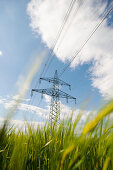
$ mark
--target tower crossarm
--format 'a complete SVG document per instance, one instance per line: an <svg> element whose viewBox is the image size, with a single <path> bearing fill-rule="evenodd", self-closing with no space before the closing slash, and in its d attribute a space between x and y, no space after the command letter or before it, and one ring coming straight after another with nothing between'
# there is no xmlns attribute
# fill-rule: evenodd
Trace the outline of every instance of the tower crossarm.
<svg viewBox="0 0 113 170"><path fill-rule="evenodd" d="M60 85L64 85L69 87L70 89L71 85L67 83L62 80L58 79Z"/></svg>
<svg viewBox="0 0 113 170"><path fill-rule="evenodd" d="M47 89L32 89L32 92L36 92L49 95L50 96L60 97L57 95L59 95L58 91L53 89L54 88L49 88Z"/></svg>
<svg viewBox="0 0 113 170"><path fill-rule="evenodd" d="M40 80L44 80L49 82L58 84L59 85L64 85L69 87L70 89L71 85L67 83L62 80L61 80L58 78L52 78L46 77L44 78L40 78Z"/></svg>
<svg viewBox="0 0 113 170"><path fill-rule="evenodd" d="M72 99L76 101L76 98L60 90L58 90L53 88L50 88L46 89L32 89L32 92L36 92L49 95L50 96L62 98L66 98L68 101L68 99Z"/></svg>
<svg viewBox="0 0 113 170"><path fill-rule="evenodd" d="M40 78L40 80L43 80L53 83L55 82L55 79L54 78L44 77L45 78Z"/></svg>
<svg viewBox="0 0 113 170"><path fill-rule="evenodd" d="M57 70L56 69L54 76L55 77L44 77L40 78L40 82L42 80L46 81L50 83L52 83L53 87L49 88L41 89L32 89L31 94L31 98L33 94L33 92L37 92L42 94L42 98L46 93L46 95L51 96L51 102L50 109L49 120L52 126L52 124L55 120L56 122L56 117L57 119L57 123L59 123L60 119L60 98L62 98L66 99L66 100L68 104L68 99L71 99L75 101L75 105L76 103L76 98L59 89L59 86L68 86L70 89L71 91L71 85L67 83L60 79L59 79Z"/></svg>
<svg viewBox="0 0 113 170"><path fill-rule="evenodd" d="M60 90L59 91L59 97L61 98L74 99L76 102L76 98Z"/></svg>

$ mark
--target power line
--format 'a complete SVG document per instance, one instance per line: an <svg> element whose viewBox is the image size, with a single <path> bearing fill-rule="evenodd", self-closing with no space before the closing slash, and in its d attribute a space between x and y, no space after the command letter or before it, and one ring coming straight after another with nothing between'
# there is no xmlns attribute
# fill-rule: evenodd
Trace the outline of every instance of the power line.
<svg viewBox="0 0 113 170"><path fill-rule="evenodd" d="M45 69L47 65L49 60L52 55L56 45L61 35L62 31L63 30L66 23L69 17L74 5L76 1L77 0L72 0L67 11L66 15L65 15L63 23L60 28L56 37L56 40L54 42L53 48L50 52L50 55L48 55L48 58L43 70L40 76L41 77L44 72Z"/></svg>
<svg viewBox="0 0 113 170"><path fill-rule="evenodd" d="M97 30L106 18L113 9L113 5L104 15L102 19L96 26L93 30L89 35L88 39L86 40L85 41L78 51L77 51L75 55L67 65L67 67L66 65L60 74L61 77L62 75L70 65L73 61L78 55L87 43L91 38L93 35Z"/></svg>
<svg viewBox="0 0 113 170"><path fill-rule="evenodd" d="M66 14L64 18L63 24L61 26L56 37L56 40L54 41L53 50L51 50L49 55L48 56L47 60L41 73L39 77L39 80L36 82L35 89L39 83L38 89L40 85L39 82L39 81L42 76L47 65L49 61L50 57L52 57L53 53L53 52L58 41L61 35L63 29L69 17L74 5L76 1L77 0L72 0L70 4ZM31 103L31 98L29 103L30 105ZM49 65L46 71L47 73L47 71L49 67Z"/></svg>
<svg viewBox="0 0 113 170"><path fill-rule="evenodd" d="M57 49L56 49L57 51L62 42L64 38L65 33L66 35L67 30L71 24L73 19L72 19L70 24L68 26L64 33L64 34L61 40L57 43L55 43L59 45L57 45ZM74 18L77 13L78 13L79 9L83 3L83 0L80 0L80 2L77 9L75 10L74 15L75 13ZM44 75L44 77L47 72L54 58L51 58L51 59L46 69L46 71ZM74 5L74 4L72 4L73 6L72 6L68 16L69 19L69 16L72 10ZM65 24L66 25L66 21L63 27L64 28ZM54 50L56 46L56 44L53 50L54 52ZM76 0L73 2L75 3ZM67 20L68 20L68 19L67 18ZM60 33L60 35L61 35L61 34ZM60 36L59 37L60 39ZM63 29L62 29L62 30L63 30Z"/></svg>
<svg viewBox="0 0 113 170"><path fill-rule="evenodd" d="M50 56L49 54L47 62L45 65L45 68L44 68L42 73L40 77L41 77L44 72L45 69L47 65L48 64L48 66L45 73L47 73L48 69L53 59L53 57L50 62L49 64L48 61L49 63L49 59L53 56L53 53L57 44L63 30L69 17L74 5L76 1L77 0L72 0L70 4L66 14L64 18L64 20L60 28L56 37L56 40L54 42L53 48L50 52Z"/></svg>
<svg viewBox="0 0 113 170"><path fill-rule="evenodd" d="M65 98L68 103L68 99L74 100L76 104L76 98L68 94L63 91L62 92L59 88L59 85L63 86L67 86L70 87L70 84L69 84L65 82L60 79L59 79L58 75L57 70L56 70L53 78L49 77L44 77L40 79L43 80L53 84L53 87L52 88L40 89L32 89L32 93L35 92L41 93L43 96L43 94L47 94L47 95L51 96L51 102L50 109L49 120L51 124L52 125L56 119L57 122L59 122L60 118L60 104L59 99L62 98L64 99Z"/></svg>
<svg viewBox="0 0 113 170"><path fill-rule="evenodd" d="M60 43L62 43L63 39L64 40L65 35L69 29L69 28L72 23L74 18L77 14L81 6L83 5L84 1L84 0L78 0L80 1L78 5L78 6L74 12L74 13L71 19L69 24L68 24L63 36L62 39L61 38L59 44L57 46L58 49L59 47L61 44ZM85 1L85 2L86 2L87 1Z"/></svg>

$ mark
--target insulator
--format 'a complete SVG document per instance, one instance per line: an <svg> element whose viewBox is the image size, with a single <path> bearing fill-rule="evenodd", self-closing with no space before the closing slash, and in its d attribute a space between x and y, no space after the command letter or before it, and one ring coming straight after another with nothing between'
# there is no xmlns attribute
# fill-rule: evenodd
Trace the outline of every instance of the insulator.
<svg viewBox="0 0 113 170"><path fill-rule="evenodd" d="M41 79L39 79L39 84L41 84Z"/></svg>
<svg viewBox="0 0 113 170"><path fill-rule="evenodd" d="M66 98L67 104L68 102L68 98Z"/></svg>
<svg viewBox="0 0 113 170"><path fill-rule="evenodd" d="M42 92L41 99L43 99L43 94Z"/></svg>
<svg viewBox="0 0 113 170"><path fill-rule="evenodd" d="M33 91L31 91L31 98L33 95Z"/></svg>
<svg viewBox="0 0 113 170"><path fill-rule="evenodd" d="M75 105L76 103L76 98L75 100Z"/></svg>

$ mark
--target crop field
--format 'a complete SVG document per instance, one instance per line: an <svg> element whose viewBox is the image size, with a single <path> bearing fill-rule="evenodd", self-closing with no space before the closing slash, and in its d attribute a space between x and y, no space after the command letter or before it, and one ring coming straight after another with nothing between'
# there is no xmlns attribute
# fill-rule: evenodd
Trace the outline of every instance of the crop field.
<svg viewBox="0 0 113 170"><path fill-rule="evenodd" d="M5 121L3 126L0 130L0 170L5 170L9 169L14 170L37 170L35 169L44 170L63 170L77 169L80 170L108 170L106 169L113 170L113 124L110 119L112 118L111 114L113 110L113 101L111 101L100 110L97 114L94 119L86 123L79 134L77 129L80 119L81 115L79 114L74 122L73 122L71 117L67 122L63 122L58 126L55 122L51 128L48 123L43 127L37 127L37 129L32 128L34 126L26 125L25 131L18 130L18 133L12 128L8 129L8 121Z"/></svg>
<svg viewBox="0 0 113 170"><path fill-rule="evenodd" d="M0 0L0 170L113 170L113 0Z"/></svg>

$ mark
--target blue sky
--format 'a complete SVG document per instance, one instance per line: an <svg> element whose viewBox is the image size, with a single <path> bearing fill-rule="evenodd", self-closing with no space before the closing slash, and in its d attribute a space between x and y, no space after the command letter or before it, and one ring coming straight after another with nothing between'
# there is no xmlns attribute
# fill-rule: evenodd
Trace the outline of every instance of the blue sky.
<svg viewBox="0 0 113 170"><path fill-rule="evenodd" d="M30 65L31 61L38 57L42 51L46 50L49 52L53 45L52 43L57 33L57 28L62 23L62 19L65 15L65 12L69 5L66 0L63 0L60 5L59 1L54 0L53 4L50 3L50 0L43 2L35 0L18 0L20 1L12 0L0 0L0 50L2 55L0 55L0 88L1 110L0 117L4 118L4 113L6 109L6 105L12 101L17 93L18 89L18 82L22 76L26 75L28 68L30 69ZM106 63L104 59L109 58L108 62L113 61L111 54L112 54L113 38L110 36L113 35L113 28L112 30L113 22L113 11L110 15L109 19L105 21L102 27L100 27L98 33L93 36L92 41L86 47L78 56L77 60L75 59L71 67L68 68L61 78L72 86L71 91L66 88L61 88L66 92L77 98L77 108L79 109L85 101L89 101L87 108L87 110L97 110L104 99L106 101L113 97L113 95L108 95L113 93L108 89L112 89L113 85L112 76L107 78L109 84L106 84L105 88L101 89L101 84L104 79L111 71L113 72L112 68L108 65L104 72L104 63ZM69 28L69 31L66 32L66 41L65 37L61 45L61 49L54 51L53 61L48 70L46 76L53 77L55 70L57 69L59 74L65 66L69 61L74 52L81 46L83 42L94 27L96 23L97 18L100 19L98 14L103 14L107 6L103 1L97 2L97 14L90 16L93 18L88 18L85 24L84 17L84 7L81 8L74 21ZM22 108L19 112L18 110L13 119L20 120L27 119L29 120L42 121L42 118L38 115L38 111L25 111ZM45 59L42 64L39 71L33 79L31 85L28 90L26 96L26 100L23 101L26 105L29 104L30 95L31 89L35 87L37 81L46 61ZM31 100L31 104L38 107L44 109L48 108L49 103L45 99L38 105L41 95L36 93L33 103ZM80 24L74 33L74 24L81 23L79 22L83 23L84 29L87 32L83 32ZM59 14L54 12L56 10L54 5L57 1L60 6L59 10ZM40 88L45 88L51 86L45 82L40 85ZM74 101L69 101L68 106L72 109ZM58 26L53 21L58 18ZM99 57L102 58L103 63L100 63ZM99 43L98 38L104 38ZM88 1L85 5L88 3L90 10L91 5ZM73 17L72 14L69 22L69 24ZM63 99L62 103L67 105ZM52 9L51 10L49 15L48 9ZM110 1L108 1L108 6L110 5ZM109 56L106 55L109 50ZM93 55L97 56L95 59ZM79 27L81 30L79 33ZM87 60L85 58L87 54ZM109 29L109 34L107 33ZM111 68L111 70L106 69ZM48 29L51 27L51 30ZM96 11L94 10L92 13ZM53 34L55 31L55 35ZM101 65L99 68L99 64Z"/></svg>

